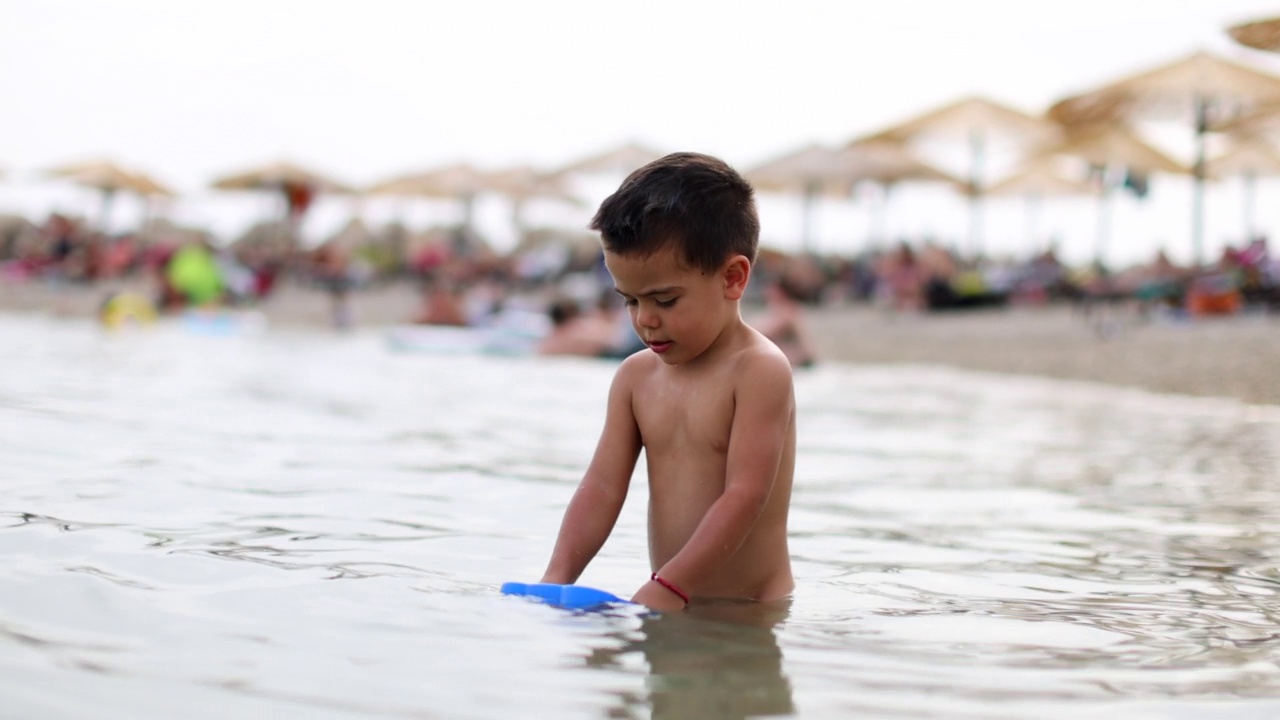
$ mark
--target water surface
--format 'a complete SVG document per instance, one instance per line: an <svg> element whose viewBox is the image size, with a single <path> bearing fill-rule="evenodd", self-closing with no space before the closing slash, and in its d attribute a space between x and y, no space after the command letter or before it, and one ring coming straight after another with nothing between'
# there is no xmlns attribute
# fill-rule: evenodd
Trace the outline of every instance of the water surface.
<svg viewBox="0 0 1280 720"><path fill-rule="evenodd" d="M496 593L502 581L537 579L562 513L594 445L613 365L608 362L394 353L377 331L345 335L279 330L248 337L201 337L171 326L110 336L88 323L0 315L0 716L20 718L598 718L833 717L1058 718L1262 718L1280 714L1280 564L1280 413L1273 409L1091 386L919 368L824 367L797 375L800 437L791 532L798 591L783 617L650 616L628 611L577 616ZM626 595L646 579L643 483L636 482L618 528L582 581Z"/></svg>

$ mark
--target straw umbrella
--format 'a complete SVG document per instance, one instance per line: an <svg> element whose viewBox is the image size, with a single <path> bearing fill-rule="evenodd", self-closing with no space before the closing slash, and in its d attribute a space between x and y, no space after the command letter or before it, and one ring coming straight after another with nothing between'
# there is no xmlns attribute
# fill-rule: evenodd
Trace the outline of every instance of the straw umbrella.
<svg viewBox="0 0 1280 720"><path fill-rule="evenodd" d="M525 230L523 212L526 203L535 200L550 200L569 204L578 207L584 206L586 201L568 189L566 176L556 173L543 171L528 165L518 165L492 171L488 175L488 185L491 190L506 197L512 204L512 224L518 235L523 236Z"/></svg>
<svg viewBox="0 0 1280 720"><path fill-rule="evenodd" d="M625 143L616 147L598 151L566 164L555 171L555 174L607 174L628 173L665 155L666 154L646 145L634 141Z"/></svg>
<svg viewBox="0 0 1280 720"><path fill-rule="evenodd" d="M812 249L812 239L813 208L818 195L836 184L843 185L847 183L850 169L847 164L848 156L842 157L836 149L815 144L792 151L746 170L743 177L759 190L786 192L800 192L802 199L802 217L801 246L806 252Z"/></svg>
<svg viewBox="0 0 1280 720"><path fill-rule="evenodd" d="M974 96L960 99L869 136L866 140L885 140L903 143L933 137L967 143L969 155L968 181L970 208L970 243L972 252L980 254L982 242L982 200L986 177L986 155L995 141L1010 140L1016 143L1030 143L1042 141L1052 135L1052 125L1044 120L985 97Z"/></svg>
<svg viewBox="0 0 1280 720"><path fill-rule="evenodd" d="M1251 238L1257 235L1255 211L1256 180L1259 175L1273 176L1280 175L1280 153L1275 144L1258 135L1243 134L1233 137L1232 147L1225 153L1206 161L1206 173L1209 178L1220 179L1231 176L1240 176L1244 184L1243 216L1245 236Z"/></svg>
<svg viewBox="0 0 1280 720"><path fill-rule="evenodd" d="M1106 180L1110 170L1147 175L1154 173L1188 174L1187 168L1142 140L1129 129L1121 125L1093 125L1066 129L1064 139L1041 150L1039 156L1069 156L1083 161L1093 168L1101 169L1102 176L1098 191L1098 224L1096 242L1097 260L1102 261L1109 243L1110 227L1110 203L1113 186Z"/></svg>
<svg viewBox="0 0 1280 720"><path fill-rule="evenodd" d="M1237 42L1248 47L1273 52L1280 52L1280 17L1265 19L1242 23L1229 27L1227 32Z"/></svg>
<svg viewBox="0 0 1280 720"><path fill-rule="evenodd" d="M812 217L814 204L821 193L846 195L858 181L873 181L887 185L909 179L955 182L953 178L906 153L898 145L885 142L861 142L836 149L813 143L746 170L744 177L756 187L763 190L801 193L803 205L802 247L807 251L812 250Z"/></svg>
<svg viewBox="0 0 1280 720"><path fill-rule="evenodd" d="M213 188L224 190L259 191L277 193L284 199L286 210L286 224L290 231L287 239L291 251L296 243L297 229L316 195L323 194L349 194L354 191L345 184L311 169L286 161L276 161L222 176L210 183Z"/></svg>
<svg viewBox="0 0 1280 720"><path fill-rule="evenodd" d="M365 189L365 195L372 195L433 198L460 201L463 218L462 227L470 232L473 222L475 197L489 189L490 181L486 173L468 163L457 163L423 171L399 176L375 184Z"/></svg>
<svg viewBox="0 0 1280 720"><path fill-rule="evenodd" d="M1038 233L1038 221L1040 206L1045 198L1054 197L1091 196L1097 194L1097 188L1083 181L1071 179L1063 176L1056 167L1053 157L1044 157L1023 163L1020 170L985 189L988 197L1021 196L1024 201L1027 239L1032 240Z"/></svg>
<svg viewBox="0 0 1280 720"><path fill-rule="evenodd" d="M314 192L342 194L349 194L354 191L347 185L314 170L286 161L277 161L226 175L213 181L212 187L229 190L259 190L282 191L291 186L300 186L308 188Z"/></svg>
<svg viewBox="0 0 1280 720"><path fill-rule="evenodd" d="M1203 52L1197 52L1183 59L1112 82L1094 90L1067 98L1055 104L1049 111L1050 117L1065 125L1106 121L1157 120L1175 118L1190 118L1195 148L1195 161L1193 166L1194 190L1192 213L1192 246L1195 264L1203 261L1204 207L1204 183L1206 176L1206 136L1213 126L1242 115L1258 105L1280 101L1280 77Z"/></svg>
<svg viewBox="0 0 1280 720"><path fill-rule="evenodd" d="M147 198L158 196L170 198L174 194L172 190L143 172L124 167L110 160L100 159L52 167L44 172L48 176L63 179L81 186L94 189L100 192L102 197L98 224L104 231L109 221L110 211L118 192L128 192Z"/></svg>
<svg viewBox="0 0 1280 720"><path fill-rule="evenodd" d="M895 187L904 182L938 182L962 190L967 186L965 182L921 160L909 152L903 144L891 141L855 140L848 144L847 149L865 155L870 161L854 183L866 181L878 185L882 191L880 201L870 214L868 237L870 245L884 239L884 220L892 193Z"/></svg>

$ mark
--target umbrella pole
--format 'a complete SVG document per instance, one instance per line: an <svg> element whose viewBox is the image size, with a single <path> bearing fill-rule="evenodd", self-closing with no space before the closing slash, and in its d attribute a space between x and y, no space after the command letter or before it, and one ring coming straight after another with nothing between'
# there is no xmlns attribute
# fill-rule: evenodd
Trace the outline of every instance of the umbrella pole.
<svg viewBox="0 0 1280 720"><path fill-rule="evenodd" d="M886 183L881 186L881 191L878 196L876 208L876 236L877 247L888 247L888 241L887 223L888 207L893 187L891 183Z"/></svg>
<svg viewBox="0 0 1280 720"><path fill-rule="evenodd" d="M1243 177L1244 189L1244 228L1246 233L1245 242L1250 242L1257 237L1255 205L1256 181L1256 172L1251 169L1244 173Z"/></svg>
<svg viewBox="0 0 1280 720"><path fill-rule="evenodd" d="M1030 247L1035 248L1040 246L1037 240L1041 199L1039 193L1033 191L1026 194L1024 198L1025 227L1026 241Z"/></svg>
<svg viewBox="0 0 1280 720"><path fill-rule="evenodd" d="M511 223L517 238L517 242L523 240L525 233L524 208L525 204L524 200L519 198L515 198L511 200Z"/></svg>
<svg viewBox="0 0 1280 720"><path fill-rule="evenodd" d="M1097 214L1097 227L1095 259L1099 266L1105 266L1105 257L1109 242L1111 206L1111 188L1104 178L1104 184L1099 195Z"/></svg>
<svg viewBox="0 0 1280 720"><path fill-rule="evenodd" d="M1204 202L1204 192L1206 168L1205 155L1205 142L1208 129L1208 103L1204 97L1197 95L1194 100L1195 118L1195 153L1193 199L1192 210L1192 229L1193 261L1196 267L1200 267L1203 262Z"/></svg>
<svg viewBox="0 0 1280 720"><path fill-rule="evenodd" d="M99 212L99 219L98 223L99 229L102 233L108 235L110 234L109 225L113 205L116 193L114 189L103 189Z"/></svg>
<svg viewBox="0 0 1280 720"><path fill-rule="evenodd" d="M817 183L808 183L805 188L802 206L802 236L801 240L802 248L805 253L811 253L813 249L812 218L818 187Z"/></svg>
<svg viewBox="0 0 1280 720"><path fill-rule="evenodd" d="M980 131L975 130L971 134L970 201L970 250L974 259L978 259L982 253L982 227L983 223L982 210L982 183L984 156L984 148L983 137Z"/></svg>

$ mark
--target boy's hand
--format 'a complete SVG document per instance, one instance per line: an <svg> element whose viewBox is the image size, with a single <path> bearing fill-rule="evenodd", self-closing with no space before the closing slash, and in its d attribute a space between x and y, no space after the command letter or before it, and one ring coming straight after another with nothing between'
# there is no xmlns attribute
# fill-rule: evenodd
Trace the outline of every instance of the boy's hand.
<svg viewBox="0 0 1280 720"><path fill-rule="evenodd" d="M678 596L657 582L651 580L641 587L632 598L633 602L641 604L651 609L666 612L682 611L685 607L684 601Z"/></svg>

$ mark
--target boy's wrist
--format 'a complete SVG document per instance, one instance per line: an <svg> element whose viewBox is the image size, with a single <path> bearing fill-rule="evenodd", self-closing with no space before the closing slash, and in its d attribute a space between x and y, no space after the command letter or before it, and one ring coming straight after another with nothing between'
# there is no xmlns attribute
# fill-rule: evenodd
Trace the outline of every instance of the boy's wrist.
<svg viewBox="0 0 1280 720"><path fill-rule="evenodd" d="M651 581L655 582L668 591L681 599L686 606L690 603L690 595L675 583L662 577L656 571L651 574Z"/></svg>

